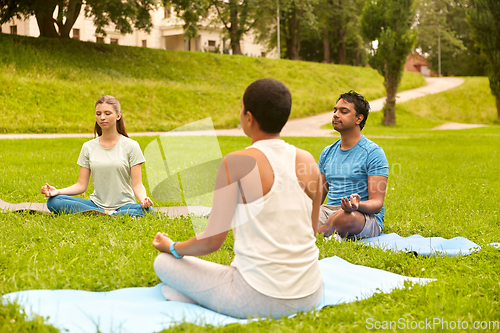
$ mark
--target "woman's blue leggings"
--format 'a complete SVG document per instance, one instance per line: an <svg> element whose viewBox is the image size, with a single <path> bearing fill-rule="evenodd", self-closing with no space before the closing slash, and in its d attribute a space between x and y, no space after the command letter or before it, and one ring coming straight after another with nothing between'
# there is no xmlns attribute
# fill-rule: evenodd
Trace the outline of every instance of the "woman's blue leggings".
<svg viewBox="0 0 500 333"><path fill-rule="evenodd" d="M65 195L58 195L53 197L49 197L47 200L47 208L52 212L56 214L65 213L69 214L76 213L88 210L96 210L104 213L104 209L99 208L95 203L90 200L82 199L82 198ZM152 213L153 209L150 207L146 209L143 209L140 204L128 204L119 208L112 214L113 216L124 215L129 215L133 217L142 217L146 213Z"/></svg>

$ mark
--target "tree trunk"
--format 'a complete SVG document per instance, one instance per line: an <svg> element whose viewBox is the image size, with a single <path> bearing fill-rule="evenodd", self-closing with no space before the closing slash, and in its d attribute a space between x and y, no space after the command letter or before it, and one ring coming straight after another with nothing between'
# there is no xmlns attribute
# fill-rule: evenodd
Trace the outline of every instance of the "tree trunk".
<svg viewBox="0 0 500 333"><path fill-rule="evenodd" d="M300 10L296 23L297 27L296 40L296 49L297 59L295 60L300 60L300 56L299 55L301 47L301 28L300 19L302 16L304 11Z"/></svg>
<svg viewBox="0 0 500 333"><path fill-rule="evenodd" d="M296 9L294 9L293 13L288 22L288 25L289 37L287 40L287 48L289 49L290 55L290 59L293 60L299 60L299 49L297 46L297 42L298 38L297 33L297 16Z"/></svg>
<svg viewBox="0 0 500 333"><path fill-rule="evenodd" d="M61 38L70 38L69 35L72 28L78 18L79 15L81 10L82 4L81 2L73 0L70 0L68 4L68 9L67 14L66 21L63 25L63 22L58 20L63 18L58 18L57 25L58 23L59 30L59 34Z"/></svg>
<svg viewBox="0 0 500 333"><path fill-rule="evenodd" d="M338 35L339 45L339 49L338 53L339 59L339 64L345 65L346 63L347 54L345 38L345 31L340 30Z"/></svg>
<svg viewBox="0 0 500 333"><path fill-rule="evenodd" d="M397 78L397 74L389 74L390 70L386 69L385 80L385 84L387 95L386 102L384 108L384 114L383 125L396 125L395 109L397 88L398 84ZM388 67L387 63L385 67Z"/></svg>
<svg viewBox="0 0 500 333"><path fill-rule="evenodd" d="M498 120L500 123L500 92L499 92L496 97L497 114Z"/></svg>
<svg viewBox="0 0 500 333"><path fill-rule="evenodd" d="M355 46L355 66L360 66L360 54L358 41L356 41Z"/></svg>
<svg viewBox="0 0 500 333"><path fill-rule="evenodd" d="M241 37L241 33L239 32L238 11L238 5L236 1L237 0L233 0L229 2L230 12L230 20L231 26L229 30L231 41L232 55L242 55L241 47L240 43Z"/></svg>
<svg viewBox="0 0 500 333"><path fill-rule="evenodd" d="M329 63L331 62L330 57L330 47L328 31L328 27L325 26L323 30L323 42L324 54L324 58L323 62L325 63Z"/></svg>
<svg viewBox="0 0 500 333"><path fill-rule="evenodd" d="M35 15L40 32L40 37L44 37L55 38L60 37L55 27L55 21L53 18L53 13L55 9L55 4L52 8L48 8L42 11L35 11Z"/></svg>
<svg viewBox="0 0 500 333"><path fill-rule="evenodd" d="M345 17L341 17L338 25L337 38L338 36L338 56L339 64L345 65L346 63L347 54L346 43L346 31L347 21L346 23L347 18ZM338 8L341 15L342 16L345 14L342 14L344 12L343 7L343 1L339 0L338 4Z"/></svg>
<svg viewBox="0 0 500 333"><path fill-rule="evenodd" d="M232 50L232 54L235 55L240 55L244 54L242 52L239 37L233 44L233 39L231 39Z"/></svg>

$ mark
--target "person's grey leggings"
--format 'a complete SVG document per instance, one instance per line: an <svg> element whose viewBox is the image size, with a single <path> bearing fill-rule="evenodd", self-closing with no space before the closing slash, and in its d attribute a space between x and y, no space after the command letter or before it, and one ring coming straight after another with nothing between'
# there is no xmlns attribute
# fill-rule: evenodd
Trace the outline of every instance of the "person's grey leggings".
<svg viewBox="0 0 500 333"><path fill-rule="evenodd" d="M181 259L177 259L170 254L162 253L155 258L154 269L159 278L166 284L163 288L163 294L167 300L194 303L222 314L238 318L259 317L266 317L279 318L283 316L288 316L294 313L314 310L323 298L323 285L313 294L302 298L292 299L281 299L264 295L252 288L243 278L235 267L222 265L193 257L185 257Z"/></svg>

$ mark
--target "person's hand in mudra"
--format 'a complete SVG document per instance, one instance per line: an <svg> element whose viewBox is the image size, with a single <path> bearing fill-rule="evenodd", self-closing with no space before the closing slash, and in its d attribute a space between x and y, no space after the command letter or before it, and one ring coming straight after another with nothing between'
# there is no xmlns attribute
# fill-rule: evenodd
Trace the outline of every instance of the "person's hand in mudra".
<svg viewBox="0 0 500 333"><path fill-rule="evenodd" d="M174 242L169 238L167 233L158 232L155 237L153 241L153 246L158 250L161 252L170 253L170 245Z"/></svg>
<svg viewBox="0 0 500 333"><path fill-rule="evenodd" d="M358 210L360 201L361 201L361 198L359 194L355 193L350 195L350 200L346 197L341 198L341 207L345 212L350 213Z"/></svg>
<svg viewBox="0 0 500 333"><path fill-rule="evenodd" d="M153 203L149 197L145 197L143 201L141 201L141 207L144 209L146 209L154 205L153 204Z"/></svg>
<svg viewBox="0 0 500 333"><path fill-rule="evenodd" d="M48 199L48 197L52 197L60 194L58 189L46 183L46 184L43 185L41 189L41 193L45 195Z"/></svg>

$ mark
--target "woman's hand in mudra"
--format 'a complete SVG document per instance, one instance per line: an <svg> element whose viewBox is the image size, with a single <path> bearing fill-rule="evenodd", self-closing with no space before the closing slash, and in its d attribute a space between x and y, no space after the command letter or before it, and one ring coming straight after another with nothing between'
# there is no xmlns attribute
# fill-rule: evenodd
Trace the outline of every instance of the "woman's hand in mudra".
<svg viewBox="0 0 500 333"><path fill-rule="evenodd" d="M48 197L52 197L60 194L58 190L54 187L46 183L46 184L42 186L41 191L41 193L45 195L48 199Z"/></svg>
<svg viewBox="0 0 500 333"><path fill-rule="evenodd" d="M155 237L153 241L153 246L158 250L162 252L169 253L170 253L170 245L174 242L169 238L167 233L158 232Z"/></svg>
<svg viewBox="0 0 500 333"><path fill-rule="evenodd" d="M144 209L146 209L152 206L153 206L153 202L152 201L149 197L145 197L143 201L141 201L141 207Z"/></svg>

